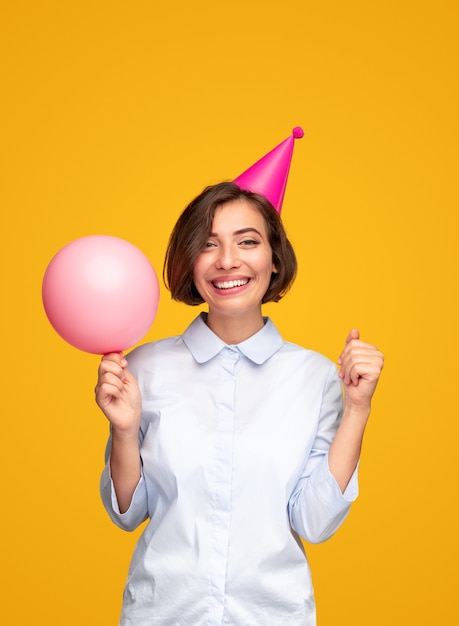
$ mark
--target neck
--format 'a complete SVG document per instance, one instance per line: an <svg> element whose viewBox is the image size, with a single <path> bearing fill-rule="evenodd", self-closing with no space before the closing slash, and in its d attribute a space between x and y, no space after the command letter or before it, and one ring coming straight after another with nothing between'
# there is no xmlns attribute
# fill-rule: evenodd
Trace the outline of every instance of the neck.
<svg viewBox="0 0 459 626"><path fill-rule="evenodd" d="M246 317L228 315L222 316L209 311L206 322L210 329L228 345L234 345L240 343L257 333L264 325L263 317L260 310L258 315L244 316Z"/></svg>

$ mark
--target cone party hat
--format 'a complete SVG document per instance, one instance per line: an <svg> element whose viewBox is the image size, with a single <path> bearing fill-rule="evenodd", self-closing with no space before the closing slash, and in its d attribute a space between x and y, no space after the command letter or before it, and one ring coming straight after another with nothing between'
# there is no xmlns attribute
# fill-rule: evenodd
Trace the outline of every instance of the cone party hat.
<svg viewBox="0 0 459 626"><path fill-rule="evenodd" d="M304 133L301 127L295 127L290 136L232 181L242 189L261 194L268 199L279 214L281 212L293 151L295 139L303 138Z"/></svg>

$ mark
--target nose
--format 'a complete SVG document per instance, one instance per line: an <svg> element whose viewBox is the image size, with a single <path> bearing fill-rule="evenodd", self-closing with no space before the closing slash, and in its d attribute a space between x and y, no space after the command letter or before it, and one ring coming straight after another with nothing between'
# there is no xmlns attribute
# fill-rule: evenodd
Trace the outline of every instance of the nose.
<svg viewBox="0 0 459 626"><path fill-rule="evenodd" d="M240 261L237 247L233 245L221 245L219 248L219 253L216 260L216 265L218 269L222 269L227 270L236 268L240 266Z"/></svg>

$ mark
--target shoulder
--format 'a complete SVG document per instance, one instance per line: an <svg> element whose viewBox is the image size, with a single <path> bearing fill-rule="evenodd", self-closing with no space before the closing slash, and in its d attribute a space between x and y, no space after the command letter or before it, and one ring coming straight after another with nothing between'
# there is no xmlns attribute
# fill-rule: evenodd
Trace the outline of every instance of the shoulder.
<svg viewBox="0 0 459 626"><path fill-rule="evenodd" d="M282 370L285 374L303 382L302 384L311 385L325 389L334 384L339 382L337 365L333 361L323 354L288 341L284 341L282 347L278 352L276 356L277 361L276 366L278 370Z"/></svg>
<svg viewBox="0 0 459 626"><path fill-rule="evenodd" d="M335 364L327 357L321 353L288 341L284 340L281 352L282 351L285 355L293 356L306 362L309 362L315 365L325 367L327 368L331 366L335 367Z"/></svg>
<svg viewBox="0 0 459 626"><path fill-rule="evenodd" d="M266 318L265 333L263 339L273 345L277 343L278 348L273 354L274 360L280 359L283 363L290 368L300 367L307 370L315 369L323 372L332 374L338 370L335 363L322 353L305 347L287 340L283 337L276 326L270 318Z"/></svg>
<svg viewBox="0 0 459 626"><path fill-rule="evenodd" d="M147 369L158 363L158 358L164 364L168 356L176 358L184 348L183 340L181 334L140 345L127 354L126 358L128 362L129 369L134 373L137 371L147 368Z"/></svg>

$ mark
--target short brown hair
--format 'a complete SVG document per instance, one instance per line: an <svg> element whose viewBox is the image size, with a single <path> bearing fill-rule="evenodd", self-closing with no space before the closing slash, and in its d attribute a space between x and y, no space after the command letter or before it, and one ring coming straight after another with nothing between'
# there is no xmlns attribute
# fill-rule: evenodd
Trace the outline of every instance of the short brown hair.
<svg viewBox="0 0 459 626"><path fill-rule="evenodd" d="M195 287L193 276L195 263L209 235L216 209L223 204L238 200L246 200L260 212L266 223L267 233L273 256L273 263L278 272L272 274L271 281L262 302L278 302L290 288L296 276L297 266L296 257L292 246L286 235L280 216L270 202L263 195L240 189L234 182L223 182L205 188L185 209L180 216L171 234L166 252L163 270L163 279L173 299L191 305L198 305L205 302Z"/></svg>

